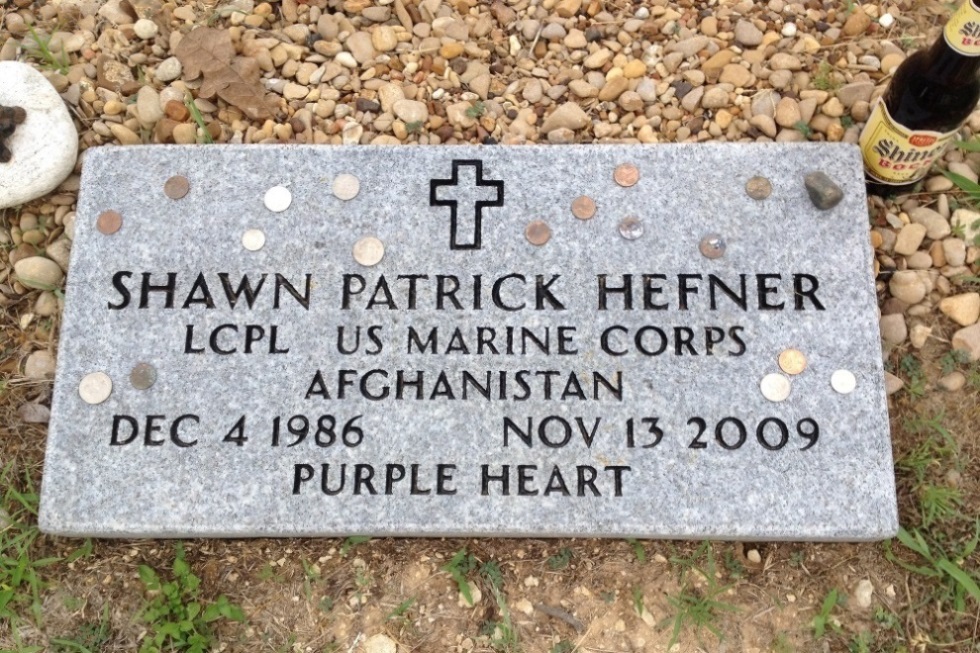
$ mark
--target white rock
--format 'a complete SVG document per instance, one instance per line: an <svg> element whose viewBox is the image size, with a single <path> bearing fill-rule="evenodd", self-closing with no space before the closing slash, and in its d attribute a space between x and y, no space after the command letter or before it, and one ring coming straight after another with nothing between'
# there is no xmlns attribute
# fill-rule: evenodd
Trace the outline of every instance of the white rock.
<svg viewBox="0 0 980 653"><path fill-rule="evenodd" d="M872 599L874 588L870 580L866 579L862 579L858 584L854 592L855 601L858 607L863 609L867 609L871 607Z"/></svg>
<svg viewBox="0 0 980 653"><path fill-rule="evenodd" d="M394 104L400 100L404 100L405 96L404 92L400 84L392 83L386 83L378 89L378 100L384 112L393 112Z"/></svg>
<svg viewBox="0 0 980 653"><path fill-rule="evenodd" d="M547 133L555 129L564 128L575 130L585 127L589 122L589 117L576 102L566 102L560 106L544 120L541 129L542 132Z"/></svg>
<svg viewBox="0 0 980 653"><path fill-rule="evenodd" d="M932 328L923 324L915 324L910 330L910 343L917 349L921 349L929 338L931 336Z"/></svg>
<svg viewBox="0 0 980 653"><path fill-rule="evenodd" d="M144 18L136 21L133 27L136 36L143 40L149 40L156 36L158 32L158 26L154 21Z"/></svg>
<svg viewBox="0 0 980 653"><path fill-rule="evenodd" d="M951 348L955 350L960 350L966 353L969 361L972 362L980 360L980 324L974 324L974 325L963 328L954 333L951 343Z"/></svg>
<svg viewBox="0 0 980 653"><path fill-rule="evenodd" d="M49 290L59 286L64 277L64 273L57 263L51 259L40 256L32 256L17 261L14 267L18 280L25 286L45 290Z"/></svg>
<svg viewBox="0 0 980 653"><path fill-rule="evenodd" d="M48 351L39 350L31 353L28 357L25 366L24 374L26 378L33 379L39 379L54 378L56 364L55 357Z"/></svg>
<svg viewBox="0 0 980 653"><path fill-rule="evenodd" d="M790 38L794 37L797 33L797 27L795 23L789 22L784 25L780 33L785 37Z"/></svg>
<svg viewBox="0 0 980 653"><path fill-rule="evenodd" d="M162 82L169 82L179 78L182 72L182 65L177 57L169 57L158 64L155 74L157 79Z"/></svg>
<svg viewBox="0 0 980 653"><path fill-rule="evenodd" d="M878 21L881 26L886 29L890 27L894 24L895 20L894 16L889 13L885 13L880 17Z"/></svg>
<svg viewBox="0 0 980 653"><path fill-rule="evenodd" d="M908 331L904 316L900 313L886 315L881 317L880 322L880 333L883 341L889 345L898 345L905 341L908 335Z"/></svg>
<svg viewBox="0 0 980 653"><path fill-rule="evenodd" d="M948 265L956 267L961 266L965 263L966 257L966 245L964 241L958 238L947 238L942 241L943 253Z"/></svg>
<svg viewBox="0 0 980 653"><path fill-rule="evenodd" d="M161 106L159 94L153 87L149 85L142 86L137 95L137 113L140 124L145 128L151 128L160 120L164 117L164 112Z"/></svg>
<svg viewBox="0 0 980 653"><path fill-rule="evenodd" d="M363 653L397 653L397 646L396 642L385 634L376 634L366 640L363 645L362 649Z"/></svg>
<svg viewBox="0 0 980 653"><path fill-rule="evenodd" d="M927 230L926 236L933 240L939 240L948 236L951 232L950 223L938 212L926 207L918 207L909 211L909 216L912 222L926 226ZM977 214L977 218L980 219L980 214Z"/></svg>
<svg viewBox="0 0 980 653"><path fill-rule="evenodd" d="M394 102L392 108L395 115L407 124L423 122L428 119L428 111L426 105L422 102L414 100L402 99Z"/></svg>
<svg viewBox="0 0 980 653"><path fill-rule="evenodd" d="M897 237L894 247L894 252L905 256L909 256L916 252L921 244L927 233L927 226L917 223L912 223L903 226Z"/></svg>
<svg viewBox="0 0 980 653"><path fill-rule="evenodd" d="M909 270L903 270L894 273L889 284L889 289L893 297L902 301L909 305L914 305L921 301L925 296L927 292L927 288L915 271Z"/></svg>
<svg viewBox="0 0 980 653"><path fill-rule="evenodd" d="M31 66L19 62L5 61L0 63L0 105L23 107L27 113L26 119L5 142L14 155L10 162L0 165L0 208L16 206L42 196L55 189L74 169L78 151L78 136L73 122L60 96L48 80Z"/></svg>

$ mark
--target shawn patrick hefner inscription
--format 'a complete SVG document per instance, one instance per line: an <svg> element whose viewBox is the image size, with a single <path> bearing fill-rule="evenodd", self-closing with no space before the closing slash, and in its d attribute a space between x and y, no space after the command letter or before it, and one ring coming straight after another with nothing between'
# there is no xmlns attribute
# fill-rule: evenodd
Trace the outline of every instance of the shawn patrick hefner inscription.
<svg viewBox="0 0 980 653"><path fill-rule="evenodd" d="M86 159L42 494L41 526L50 533L103 536L396 535L550 535L799 539L872 539L890 536L898 525L859 152L848 146L687 145L666 147L379 148L245 147L101 149ZM810 201L802 178L814 170L826 171L845 196L835 208L820 210Z"/></svg>

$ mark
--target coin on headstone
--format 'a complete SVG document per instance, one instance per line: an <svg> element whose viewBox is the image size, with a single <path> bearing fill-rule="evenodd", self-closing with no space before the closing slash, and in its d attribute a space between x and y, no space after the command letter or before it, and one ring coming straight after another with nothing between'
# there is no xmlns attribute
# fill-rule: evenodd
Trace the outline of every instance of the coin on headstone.
<svg viewBox="0 0 980 653"><path fill-rule="evenodd" d="M806 368L807 362L805 355L799 350L790 348L781 352L778 359L779 366L785 373L793 375L799 374Z"/></svg>
<svg viewBox="0 0 980 653"><path fill-rule="evenodd" d="M242 244L244 248L250 251L258 251L265 245L265 235L260 229L249 229L242 235Z"/></svg>
<svg viewBox="0 0 980 653"><path fill-rule="evenodd" d="M94 372L83 377L79 384L78 389L79 395L86 403L94 405L103 403L110 395L112 391L112 381L110 377L103 372Z"/></svg>
<svg viewBox="0 0 980 653"><path fill-rule="evenodd" d="M622 219L618 226L619 233L624 239L631 240L635 240L641 237L644 231L643 225L639 218L635 216L629 216Z"/></svg>
<svg viewBox="0 0 980 653"><path fill-rule="evenodd" d="M109 210L101 213L98 217L96 223L97 230L102 234L109 235L116 233L122 226L122 215L116 211Z"/></svg>
<svg viewBox="0 0 980 653"><path fill-rule="evenodd" d="M148 363L139 363L132 368L130 375L130 381L134 388L142 390L148 389L155 383L157 376L155 368Z"/></svg>
<svg viewBox="0 0 980 653"><path fill-rule="evenodd" d="M190 189L189 181L185 176L171 176L165 183L164 188L165 195L169 198L177 200L181 199L187 195Z"/></svg>
<svg viewBox="0 0 980 653"><path fill-rule="evenodd" d="M630 187L634 185L638 182L640 175L640 170L633 164L627 163L618 165L614 172L614 179L617 184L623 187Z"/></svg>
<svg viewBox="0 0 980 653"><path fill-rule="evenodd" d="M292 200L291 192L285 186L275 186L267 190L264 197L264 201L266 208L273 212L282 212L289 208Z"/></svg>
<svg viewBox="0 0 980 653"><path fill-rule="evenodd" d="M382 260L385 252L384 244L378 238L371 236L359 239L353 246L353 254L355 261L361 265L369 267L376 265Z"/></svg>
<svg viewBox="0 0 980 653"><path fill-rule="evenodd" d="M340 199L346 201L350 200L358 195L360 187L359 179L355 175L345 173L337 176L332 185L332 190L335 196Z"/></svg>
<svg viewBox="0 0 980 653"><path fill-rule="evenodd" d="M745 188L748 195L753 199L760 200L768 198L772 192L772 186L770 181L766 177L758 176L754 176L747 181Z"/></svg>
<svg viewBox="0 0 980 653"><path fill-rule="evenodd" d="M856 387L856 379L853 373L848 370L841 369L834 372L831 377L831 385L834 390L841 394L850 394Z"/></svg>
<svg viewBox="0 0 980 653"><path fill-rule="evenodd" d="M571 207L572 212L575 217L581 220L587 220L593 218L596 212L596 205L593 199L587 196L583 195L573 200Z"/></svg>
<svg viewBox="0 0 980 653"><path fill-rule="evenodd" d="M788 378L780 374L774 373L765 375L760 383L760 388L764 397L771 402L781 402L788 398L791 390L791 384Z"/></svg>
<svg viewBox="0 0 980 653"><path fill-rule="evenodd" d="M541 246L545 244L550 240L551 232L549 225L545 222L541 220L536 220L529 223L525 230L525 237L530 243L537 246Z"/></svg>

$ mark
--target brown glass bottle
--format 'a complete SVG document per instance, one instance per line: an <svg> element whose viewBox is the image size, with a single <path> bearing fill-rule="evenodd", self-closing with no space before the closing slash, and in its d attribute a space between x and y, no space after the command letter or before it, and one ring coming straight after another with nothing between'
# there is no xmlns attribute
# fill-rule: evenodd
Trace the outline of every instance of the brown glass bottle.
<svg viewBox="0 0 980 653"><path fill-rule="evenodd" d="M890 83L861 135L861 146L864 153L868 193L885 196L908 191L927 173L933 162L941 156L959 128L974 110L980 97L980 0L966 0L947 25L942 36L929 48L915 52L897 68Z"/></svg>

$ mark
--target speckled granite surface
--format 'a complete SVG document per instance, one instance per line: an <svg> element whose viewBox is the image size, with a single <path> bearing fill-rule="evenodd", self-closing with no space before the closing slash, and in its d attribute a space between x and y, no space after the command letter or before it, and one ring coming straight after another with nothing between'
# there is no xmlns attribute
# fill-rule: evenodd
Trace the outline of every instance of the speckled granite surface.
<svg viewBox="0 0 980 653"><path fill-rule="evenodd" d="M857 540L885 538L897 531L897 509L860 156L856 147L838 145L710 144L649 146L335 148L296 146L241 146L106 148L86 153L42 489L41 528L50 533L100 536L495 535ZM801 350L808 362L783 403L765 400L759 386L787 347ZM844 202L824 212L811 205L802 178L814 169L826 172L844 190ZM114 384L108 400L92 406L81 399L78 385L92 372L105 372ZM386 248L381 262L369 268L354 260L354 244L371 235ZM334 196L332 182L342 173L357 176L360 192L347 202ZM262 202L268 188L287 186L292 205L272 213ZM755 174L769 178L774 191L765 201L749 198L744 185ZM613 169L627 161L639 167L640 181L627 189L614 183ZM698 243L710 232L723 236L726 252L716 260L702 256ZM846 396L831 389L830 376L841 368L854 373L857 388ZM108 209L123 215L122 229L110 236L96 230L97 217ZM164 183L175 174L187 177L191 192L177 201L164 195ZM152 366L157 380L148 390L135 388L130 373L141 362ZM595 199L596 217L577 220L569 207L580 194ZM547 222L551 238L542 246L531 245L524 232L533 221ZM624 239L618 224L631 215L643 226L639 239ZM241 241L247 230L261 230L265 246L248 252ZM249 304L243 274L255 295Z"/></svg>

